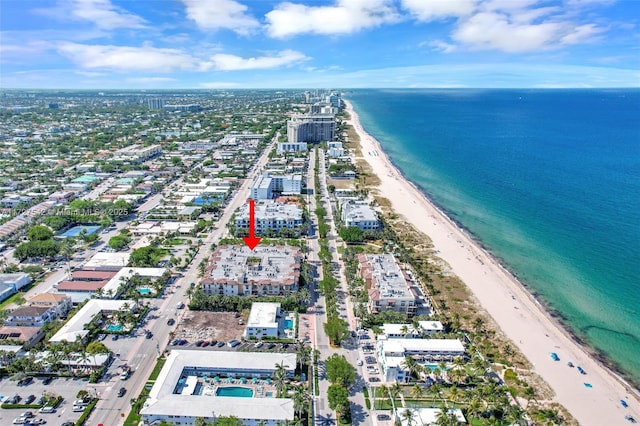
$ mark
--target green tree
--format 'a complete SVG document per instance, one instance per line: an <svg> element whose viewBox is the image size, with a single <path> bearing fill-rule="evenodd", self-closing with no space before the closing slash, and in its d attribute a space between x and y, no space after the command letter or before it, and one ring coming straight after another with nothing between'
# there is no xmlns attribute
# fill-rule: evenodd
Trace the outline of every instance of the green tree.
<svg viewBox="0 0 640 426"><path fill-rule="evenodd" d="M134 250L131 254L130 259L129 259L131 266L138 267L156 267L158 263L164 252L164 251L155 247L151 246L147 246Z"/></svg>
<svg viewBox="0 0 640 426"><path fill-rule="evenodd" d="M363 242L363 231L359 227L355 226L351 226L349 227L344 227L340 229L338 233L343 240L348 243L355 242Z"/></svg>
<svg viewBox="0 0 640 426"><path fill-rule="evenodd" d="M347 360L343 355L334 354L325 360L325 367L328 380L334 384L339 384L343 386L348 387L354 383L356 378L356 369Z"/></svg>
<svg viewBox="0 0 640 426"><path fill-rule="evenodd" d="M31 228L27 233L27 237L29 241L44 241L53 238L53 233L48 227L41 225L36 225Z"/></svg>
<svg viewBox="0 0 640 426"><path fill-rule="evenodd" d="M349 336L348 324L342 319L338 317L332 317L328 319L327 323L324 323L323 327L326 334L334 345L339 345L341 341Z"/></svg>
<svg viewBox="0 0 640 426"><path fill-rule="evenodd" d="M217 417L215 420L215 425L218 426L243 426L243 422L238 418L234 416L223 416L221 417Z"/></svg>
<svg viewBox="0 0 640 426"><path fill-rule="evenodd" d="M327 393L327 398L329 403L329 407L333 410L343 414L349 405L348 394L348 390L343 386L339 384L333 384L328 387Z"/></svg>
<svg viewBox="0 0 640 426"><path fill-rule="evenodd" d="M108 243L109 247L115 250L120 250L127 246L130 240L128 237L120 234L110 238Z"/></svg>

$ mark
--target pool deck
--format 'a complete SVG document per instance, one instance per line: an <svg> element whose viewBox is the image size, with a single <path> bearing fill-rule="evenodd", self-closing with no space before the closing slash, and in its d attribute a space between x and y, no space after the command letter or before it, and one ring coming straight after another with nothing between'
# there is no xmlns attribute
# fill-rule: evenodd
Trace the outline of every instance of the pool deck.
<svg viewBox="0 0 640 426"><path fill-rule="evenodd" d="M203 383L203 388L201 396L208 396L224 398L228 396L217 396L216 391L221 388L230 387L242 387L251 389L253 392L253 398L263 398L268 397L267 394L276 395L276 389L273 384L269 384L264 381L260 381L256 384L249 382L243 383L237 379L230 383L226 379L222 379L218 384L212 379L208 379L206 383ZM199 382L204 382L200 377Z"/></svg>

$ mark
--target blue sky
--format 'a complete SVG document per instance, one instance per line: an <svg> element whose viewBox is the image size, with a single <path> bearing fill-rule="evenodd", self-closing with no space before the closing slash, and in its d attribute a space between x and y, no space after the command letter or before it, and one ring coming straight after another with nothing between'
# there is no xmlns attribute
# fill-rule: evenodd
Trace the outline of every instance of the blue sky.
<svg viewBox="0 0 640 426"><path fill-rule="evenodd" d="M640 87L640 0L293 0L289 1L247 0L0 0L0 88L121 88L158 89L187 88L436 87Z"/></svg>

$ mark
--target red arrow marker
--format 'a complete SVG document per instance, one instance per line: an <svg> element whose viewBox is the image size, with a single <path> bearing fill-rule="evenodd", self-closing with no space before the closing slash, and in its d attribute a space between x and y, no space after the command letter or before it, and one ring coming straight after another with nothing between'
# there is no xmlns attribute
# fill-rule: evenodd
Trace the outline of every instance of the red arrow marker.
<svg viewBox="0 0 640 426"><path fill-rule="evenodd" d="M255 237L255 203L253 199L249 199L249 236L242 238L248 247L252 250L256 247L261 240L261 237Z"/></svg>

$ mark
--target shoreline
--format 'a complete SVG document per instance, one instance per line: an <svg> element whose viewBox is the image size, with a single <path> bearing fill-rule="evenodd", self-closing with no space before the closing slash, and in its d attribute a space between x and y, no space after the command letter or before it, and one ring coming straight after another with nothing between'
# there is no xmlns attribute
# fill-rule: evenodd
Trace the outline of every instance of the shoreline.
<svg viewBox="0 0 640 426"><path fill-rule="evenodd" d="M393 165L399 175L418 192L454 226L477 246L516 282L535 304L539 304L543 313L563 332L612 375L624 386L640 400L640 390L635 382L631 379L626 377L621 368L604 353L596 348L572 330L566 322L567 320L560 311L550 306L542 295L530 287L497 255L461 223L451 217L448 210L431 198L429 194L420 188L404 174L392 160L387 156L389 163ZM379 147L380 142L376 140ZM353 109L349 112L353 113Z"/></svg>
<svg viewBox="0 0 640 426"><path fill-rule="evenodd" d="M553 399L564 406L581 424L606 425L629 424L623 417L629 413L638 419L638 404L631 404L627 410L621 407L619 400L631 397L638 399L638 393L631 384L603 362L602 357L562 324L562 317L537 300L536 295L487 248L461 225L449 217L446 211L403 175L388 157L377 140L365 131L351 102L345 101L347 111L350 115L348 122L359 136L363 160L367 161L381 182L378 186L380 193L390 201L392 210L401 215L418 230L429 236L439 257L449 265L452 273L459 277L504 334L532 364L532 369L548 384L555 394ZM565 366L568 359L587 370L587 376L580 376L575 370ZM550 352L558 352L561 362L554 362L550 357ZM593 388L587 388L584 383L592 384Z"/></svg>

